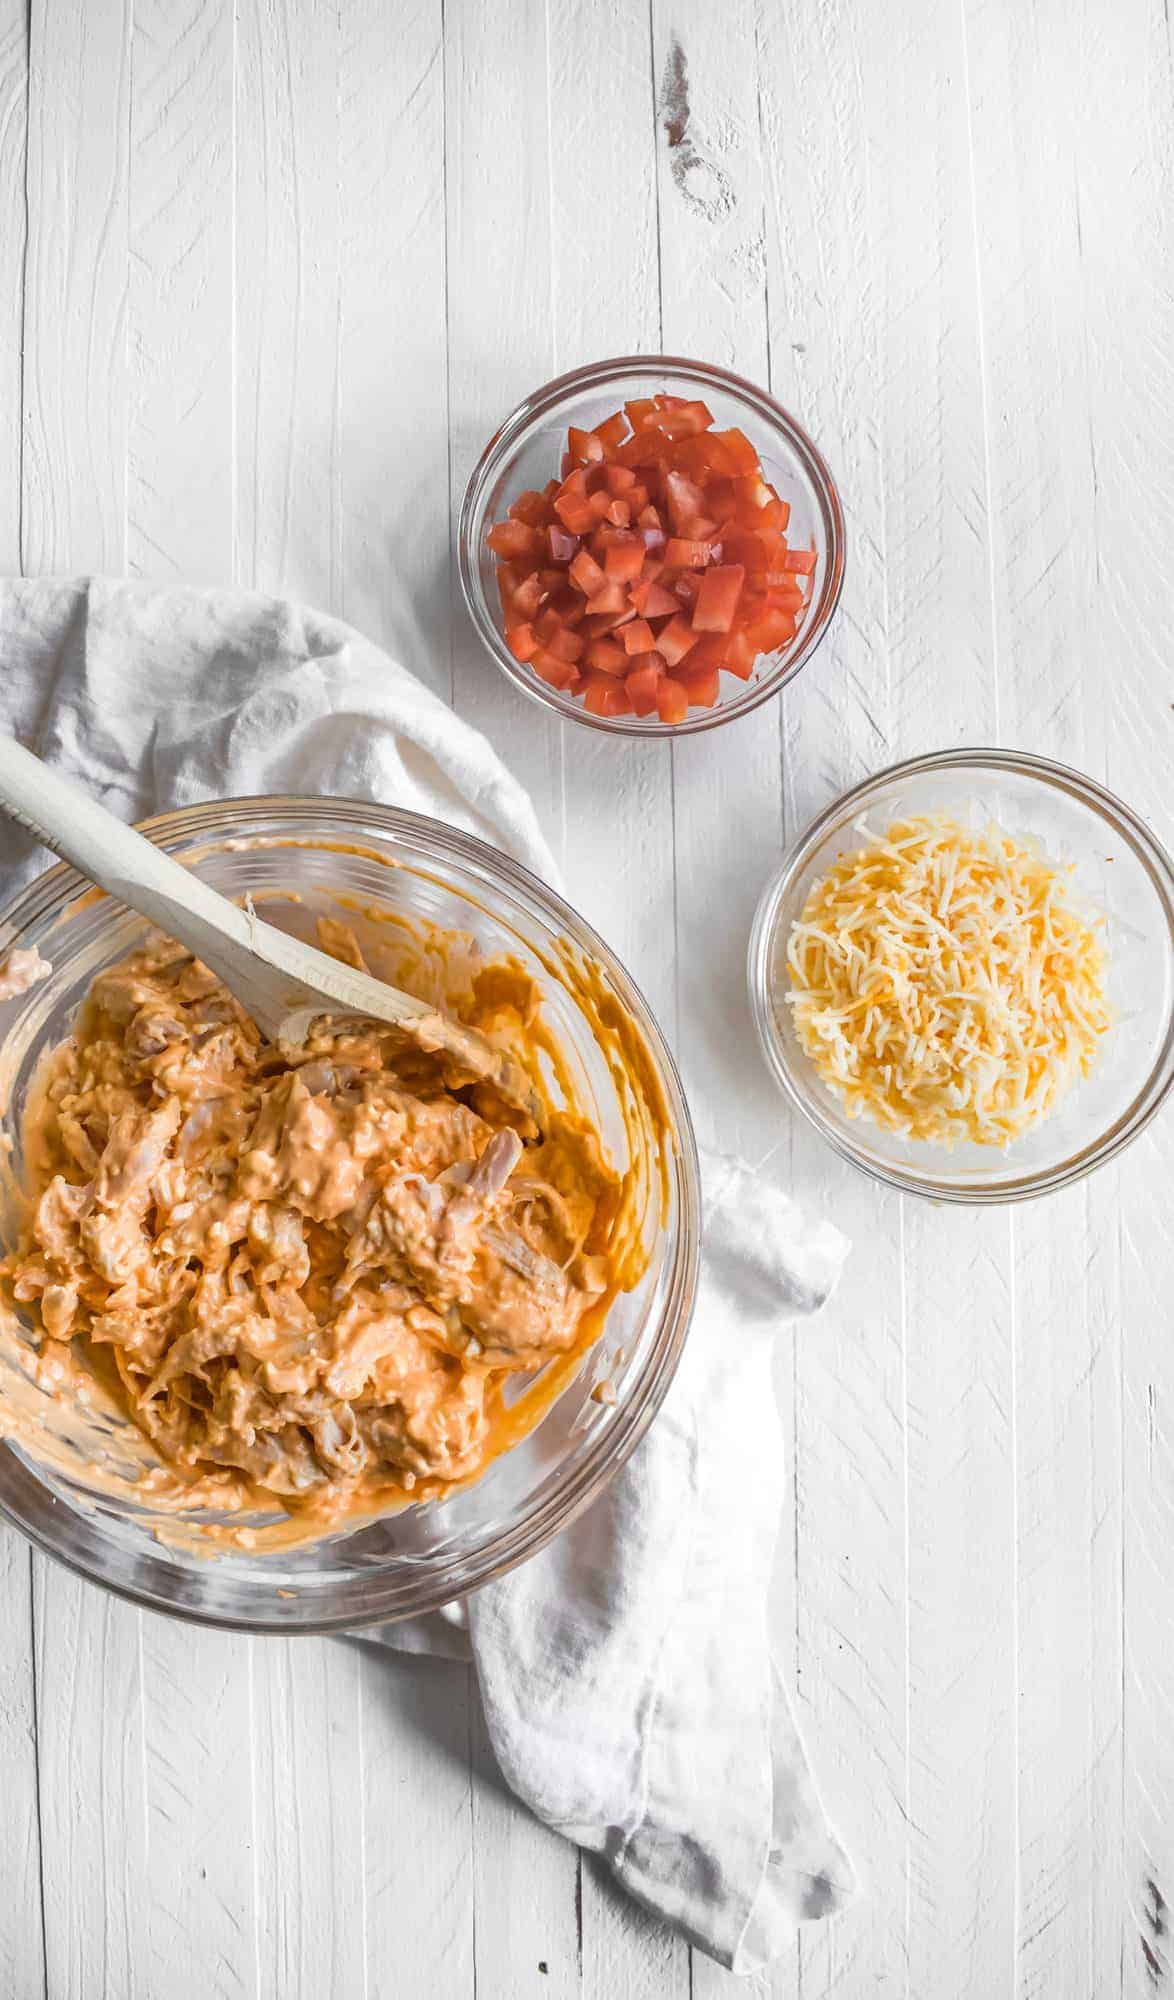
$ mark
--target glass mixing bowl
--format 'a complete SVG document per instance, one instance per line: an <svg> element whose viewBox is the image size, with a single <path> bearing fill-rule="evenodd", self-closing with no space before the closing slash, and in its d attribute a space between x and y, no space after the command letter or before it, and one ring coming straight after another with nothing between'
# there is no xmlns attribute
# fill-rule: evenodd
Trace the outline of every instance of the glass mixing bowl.
<svg viewBox="0 0 1174 2000"><path fill-rule="evenodd" d="M791 682L821 643L838 601L844 576L844 519L834 479L820 452L796 419L764 391L732 373L712 365L668 356L633 356L587 365L538 389L505 419L486 447L468 482L459 519L458 552L462 589L473 623L493 658L522 692L576 723L615 734L649 738L697 733L747 713ZM739 426L757 449L766 477L792 507L787 534L794 548L815 547L816 557L807 608L796 635L788 646L759 658L747 683L723 672L718 702L712 709L693 709L680 724L665 724L656 717L601 717L588 712L581 701L550 687L510 653L504 639L494 557L487 534L523 490L542 488L558 471L570 424L589 430L630 400L663 392L705 400L719 430Z"/></svg>
<svg viewBox="0 0 1174 2000"><path fill-rule="evenodd" d="M0 1445L0 1510L43 1550L91 1579L152 1608L225 1628L286 1633L337 1630L421 1613L477 1587L532 1555L592 1500L629 1457L663 1401L685 1340L696 1284L700 1234L697 1156L687 1109L672 1059L641 995L603 941L561 899L516 863L474 838L413 813L331 799L256 799L221 802L162 815L146 824L151 837L230 897L253 893L269 921L310 936L315 914L336 914L377 943L377 913L388 909L471 934L488 956L512 953L536 979L584 1104L592 1111L618 1168L630 1163L624 1108L644 1132L653 1164L642 1216L650 1263L637 1289L616 1299L599 1343L535 1430L492 1464L478 1482L437 1502L406 1508L299 1550L200 1555L175 1544L175 1515L153 1513L134 1493L138 1432L61 1409L28 1378L28 1346L10 1320L0 1343L0 1397L18 1398L42 1422L50 1464L12 1444ZM42 1052L63 1038L94 975L134 947L146 928L142 920L95 892L71 869L59 866L42 876L0 915L0 944L35 947L53 966L52 978L0 1006L0 1103L13 1154L0 1186L0 1255L13 1243L21 1162L20 1121L32 1072ZM572 991L552 969L568 957L593 969L604 999L634 1025L647 1053L644 1074L614 1073ZM96 1455L119 1484L115 1495L96 1490L86 1466ZM591 1394L604 1374L614 1387L614 1406ZM662 1220L659 1164L668 1190Z"/></svg>
<svg viewBox="0 0 1174 2000"><path fill-rule="evenodd" d="M960 749L924 756L882 771L838 799L799 838L761 900L749 945L750 1002L768 1063L791 1101L841 1154L875 1178L906 1191L953 1202L988 1203L1027 1199L1073 1182L1113 1157L1141 1131L1174 1086L1174 863L1150 830L1129 808L1079 772L1022 753L993 749ZM1115 1018L1093 1071L1062 1098L1054 1112L1005 1151L971 1144L952 1149L901 1138L863 1119L853 1119L816 1074L798 1040L784 995L790 988L784 959L789 935L812 886L842 854L863 844L862 823L875 835L899 818L942 812L977 827L993 821L1012 837L1032 836L1054 864L1072 864L1071 895L1086 913L1105 918L1108 996Z"/></svg>

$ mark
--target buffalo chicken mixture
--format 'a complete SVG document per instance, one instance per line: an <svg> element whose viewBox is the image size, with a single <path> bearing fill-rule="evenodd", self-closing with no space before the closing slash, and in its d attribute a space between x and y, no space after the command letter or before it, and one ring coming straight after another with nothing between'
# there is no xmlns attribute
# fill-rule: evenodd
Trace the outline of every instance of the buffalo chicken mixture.
<svg viewBox="0 0 1174 2000"><path fill-rule="evenodd" d="M214 1471L237 1505L258 1502L332 1518L396 1493L420 1497L477 1474L489 1459L506 1381L593 1337L611 1288L607 1244L619 1186L588 1123L574 1113L551 1111L543 1136L519 1134L517 1114L388 1027L323 1020L296 1051L269 1045L216 977L176 945L159 940L95 979L73 1038L48 1057L24 1125L29 1218L19 1250L1 1267L11 1298L34 1310L42 1344L79 1342L96 1366L112 1359L126 1408L167 1466L194 1481ZM496 964L472 979L466 1017L524 1037L539 997L526 977ZM339 924L319 924L322 946L361 964L354 937Z"/></svg>

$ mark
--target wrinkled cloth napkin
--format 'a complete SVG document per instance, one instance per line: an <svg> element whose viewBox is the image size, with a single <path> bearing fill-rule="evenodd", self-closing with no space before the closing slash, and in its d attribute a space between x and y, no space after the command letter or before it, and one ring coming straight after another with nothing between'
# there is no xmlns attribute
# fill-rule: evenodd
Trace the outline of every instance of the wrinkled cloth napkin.
<svg viewBox="0 0 1174 2000"><path fill-rule="evenodd" d="M833 1914L852 1891L852 1872L822 1810L768 1638L766 1606L785 1478L784 1445L771 1372L779 1328L818 1309L834 1284L847 1244L831 1225L807 1220L789 1197L732 1160L704 1157L704 1246L699 1300L682 1362L656 1424L601 1499L533 1560L445 1613L362 1636L389 1647L474 1660L495 1753L511 1788L550 1826L605 1858L623 1887L725 1966L751 1973L782 1951L799 1920ZM529 799L489 746L403 667L335 618L246 591L154 590L113 581L0 582L0 725L128 818L212 798L280 792L366 797L444 818L495 843L553 882L558 876ZM0 898L49 858L0 819Z"/></svg>

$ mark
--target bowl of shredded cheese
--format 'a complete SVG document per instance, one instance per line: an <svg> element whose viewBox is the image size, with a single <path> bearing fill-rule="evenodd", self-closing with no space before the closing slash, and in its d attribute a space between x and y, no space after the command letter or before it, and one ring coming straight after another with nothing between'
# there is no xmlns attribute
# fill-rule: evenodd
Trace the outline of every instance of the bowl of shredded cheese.
<svg viewBox="0 0 1174 2000"><path fill-rule="evenodd" d="M788 1096L843 1156L890 1185L938 1199L966 1202L1016 1201L1049 1192L1093 1170L1135 1137L1174 1087L1174 864L1137 814L1079 772L1016 751L951 750L909 761L867 780L830 806L798 841L760 903L749 950L751 1001L767 1060Z"/></svg>

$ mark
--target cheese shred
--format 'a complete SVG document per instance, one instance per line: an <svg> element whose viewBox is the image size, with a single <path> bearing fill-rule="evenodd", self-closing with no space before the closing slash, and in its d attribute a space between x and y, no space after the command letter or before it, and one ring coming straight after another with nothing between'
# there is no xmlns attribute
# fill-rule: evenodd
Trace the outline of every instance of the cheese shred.
<svg viewBox="0 0 1174 2000"><path fill-rule="evenodd" d="M792 990L786 996L801 1047L851 1117L862 1117L904 1137L950 1147L961 1142L1005 1148L1048 1114L1074 1082L1089 1074L1112 1018L1104 990L1105 954L1097 925L1084 920L1069 899L1067 876L1032 846L1015 842L994 825L977 832L943 815L905 819L840 860L813 886L788 940L786 960Z"/></svg>

